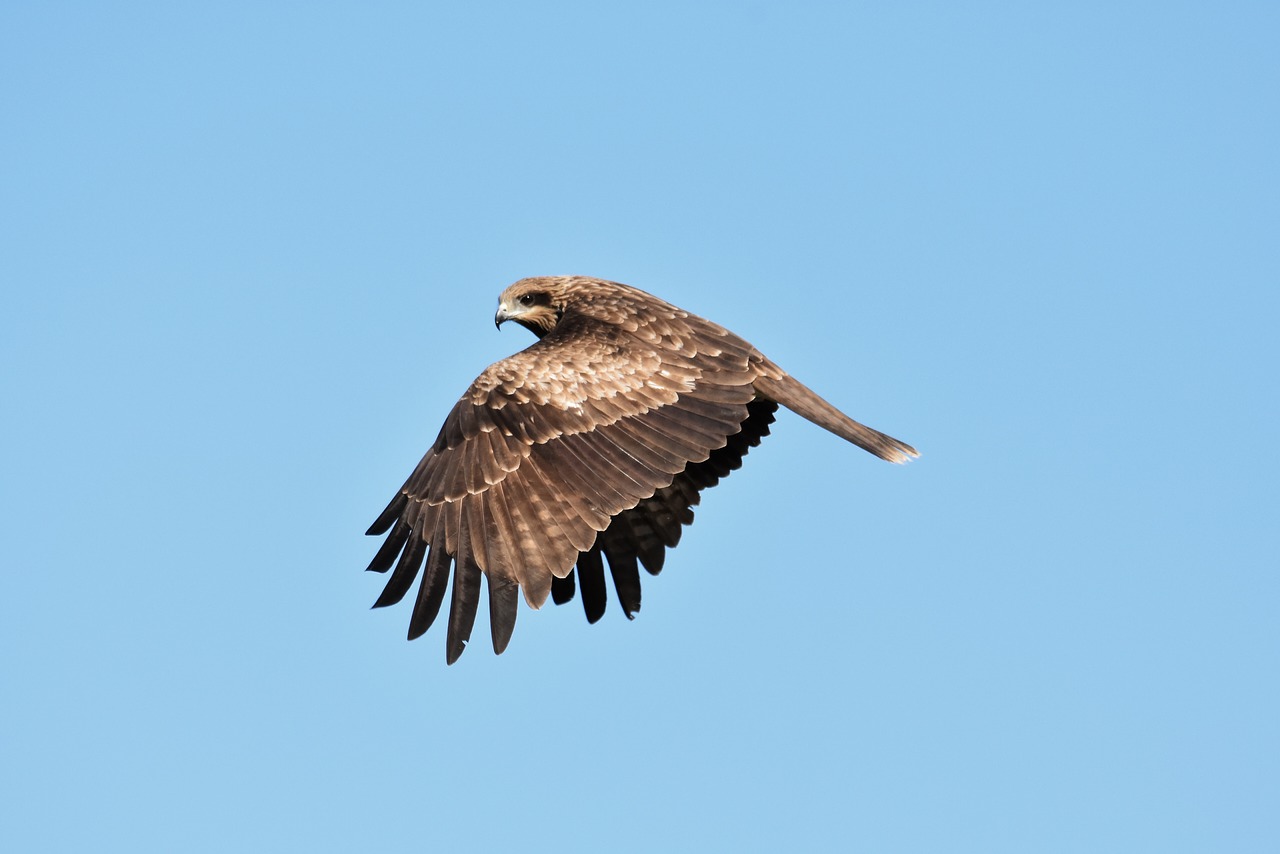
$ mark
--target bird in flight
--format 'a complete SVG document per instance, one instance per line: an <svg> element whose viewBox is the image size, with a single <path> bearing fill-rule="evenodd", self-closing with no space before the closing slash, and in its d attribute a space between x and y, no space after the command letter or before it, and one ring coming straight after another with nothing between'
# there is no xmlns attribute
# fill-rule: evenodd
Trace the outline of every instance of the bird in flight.
<svg viewBox="0 0 1280 854"><path fill-rule="evenodd" d="M446 662L455 663L469 640L478 610L482 576L487 582L490 629L495 653L503 653L513 632L520 594L536 610L549 598L561 605L579 594L590 623L602 617L606 603L605 561L620 603L629 619L641 608L640 566L653 575L662 569L666 549L676 546L702 491L728 475L767 434L779 404L886 461L902 463L919 455L911 446L850 419L731 331L635 288L593 277L528 277L511 285L500 295L495 324L514 320L539 338L530 347L490 366L474 381L450 412L435 442L367 533L388 536L367 569L391 575L374 608L398 603L422 574L407 633L410 641L424 634L440 612L452 566L453 583L446 638Z"/></svg>

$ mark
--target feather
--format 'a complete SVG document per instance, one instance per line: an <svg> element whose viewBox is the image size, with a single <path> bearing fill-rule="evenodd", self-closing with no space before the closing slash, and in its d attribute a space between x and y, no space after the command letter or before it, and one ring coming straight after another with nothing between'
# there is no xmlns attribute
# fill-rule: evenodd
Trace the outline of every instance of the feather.
<svg viewBox="0 0 1280 854"><path fill-rule="evenodd" d="M645 415L625 420L614 425L614 429L626 434L636 442L643 441L670 457L681 460L686 464L706 458L708 451L698 443L672 430L656 413L646 413Z"/></svg>
<svg viewBox="0 0 1280 854"><path fill-rule="evenodd" d="M552 578L551 598L556 605L562 605L572 600L575 594L575 572L572 569L564 578L556 577Z"/></svg>
<svg viewBox="0 0 1280 854"><path fill-rule="evenodd" d="M516 528L509 511L506 499L506 483L497 485L485 494L489 508L489 517L491 524L486 532L489 538L488 550L491 559L486 571L518 579L526 576L527 572L517 538Z"/></svg>
<svg viewBox="0 0 1280 854"><path fill-rule="evenodd" d="M373 607L383 607L400 602L412 585L417 576L427 549L427 544L423 538L421 528L415 526L401 554L398 562L383 591Z"/></svg>
<svg viewBox="0 0 1280 854"><path fill-rule="evenodd" d="M389 569L411 533L411 526L403 520L397 520L395 527L379 549L365 571L385 572Z"/></svg>
<svg viewBox="0 0 1280 854"><path fill-rule="evenodd" d="M425 633L437 616L446 591L451 558L443 546L444 536L439 532L436 536L436 543L431 546L410 621L408 639L413 640Z"/></svg>
<svg viewBox="0 0 1280 854"><path fill-rule="evenodd" d="M523 481L510 483L511 488L507 492L508 500L506 504L514 531L514 540L524 568L519 575L515 576L523 587L525 597L532 608L541 608L550 592L551 580L555 574L551 567L573 562L576 551L563 539L547 537L538 520L538 509L530 501Z"/></svg>
<svg viewBox="0 0 1280 854"><path fill-rule="evenodd" d="M597 532L588 520L596 515L572 490L566 490L559 484L551 473L544 473L535 461L531 460L522 468L523 482L528 488L530 497L543 512L544 525L547 531L554 530L574 552L588 550L594 542Z"/></svg>
<svg viewBox="0 0 1280 854"><path fill-rule="evenodd" d="M386 532L398 520L408 501L408 496L402 491L395 496L384 510L366 531L366 535L380 535Z"/></svg>
<svg viewBox="0 0 1280 854"><path fill-rule="evenodd" d="M652 444L649 437L641 430L627 430L622 425L635 425L635 419L627 419L596 430L593 435L597 437L601 443L607 444L611 455L624 456L643 471L647 480L652 480L657 476L665 474L673 476L684 468L686 461L679 455L657 449Z"/></svg>
<svg viewBox="0 0 1280 854"><path fill-rule="evenodd" d="M488 551L488 532L491 527L489 523L486 502L474 496L469 496L463 503L463 511L466 517L466 530L470 532L469 545L476 563L483 571L491 567Z"/></svg>
<svg viewBox="0 0 1280 854"><path fill-rule="evenodd" d="M507 646L513 633L517 615L519 596L519 587L513 580L490 573L487 577L489 598L490 622L493 647L495 654L501 654Z"/></svg>
<svg viewBox="0 0 1280 854"><path fill-rule="evenodd" d="M608 560L610 572L619 598L619 602L628 620L633 619L640 609L641 601L641 587L638 566L635 552L626 541L625 533L615 539L611 538L607 540L603 550ZM626 516L621 516L618 521L625 523Z"/></svg>
<svg viewBox="0 0 1280 854"><path fill-rule="evenodd" d="M555 471L567 480L572 479L588 492L588 498L608 516L634 505L640 496L632 494L624 485L636 486L608 464L581 442L571 442L563 439L548 442L541 449Z"/></svg>
<svg viewBox="0 0 1280 854"><path fill-rule="evenodd" d="M463 652L472 632L478 609L482 573L475 561L469 547L470 537L464 522L458 538L459 545L455 560L452 600L450 608L446 641L447 664L453 664Z"/></svg>
<svg viewBox="0 0 1280 854"><path fill-rule="evenodd" d="M579 577L583 605L588 622L594 624L603 616L607 602L607 595L604 577L604 568L599 545L588 551L580 554L577 563L577 573Z"/></svg>

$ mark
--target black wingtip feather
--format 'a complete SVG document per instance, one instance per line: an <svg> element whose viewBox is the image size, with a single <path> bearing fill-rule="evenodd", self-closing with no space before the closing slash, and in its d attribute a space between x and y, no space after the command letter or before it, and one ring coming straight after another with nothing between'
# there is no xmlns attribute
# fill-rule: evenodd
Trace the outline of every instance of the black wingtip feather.
<svg viewBox="0 0 1280 854"><path fill-rule="evenodd" d="M491 632L493 646L495 654L501 654L506 648L512 636L518 611L519 587L513 580L499 580L495 582L495 576L487 575Z"/></svg>
<svg viewBox="0 0 1280 854"><path fill-rule="evenodd" d="M409 623L408 639L413 640L425 633L437 616L445 593L451 560L443 546L443 531L437 531L439 546L432 546Z"/></svg>
<svg viewBox="0 0 1280 854"><path fill-rule="evenodd" d="M483 574L466 547L466 532L464 524L459 540L461 545L456 556L452 598L449 616L446 643L446 661L450 665L457 661L469 641L478 610L481 582Z"/></svg>
<svg viewBox="0 0 1280 854"><path fill-rule="evenodd" d="M575 582L575 572L571 569L566 578L559 578L553 577L552 582L551 596L555 605L562 605L572 600L575 594L576 583Z"/></svg>
<svg viewBox="0 0 1280 854"><path fill-rule="evenodd" d="M634 554L621 548L607 548L605 552L620 604L628 620L632 620L639 611L641 604L641 587L638 564Z"/></svg>
<svg viewBox="0 0 1280 854"><path fill-rule="evenodd" d="M386 572L392 565L411 532L412 528L401 519L376 553L365 571Z"/></svg>
<svg viewBox="0 0 1280 854"><path fill-rule="evenodd" d="M650 574L655 576L659 574L663 568L665 560L665 555L666 547L659 546L648 550L639 555L640 560L646 571Z"/></svg>
<svg viewBox="0 0 1280 854"><path fill-rule="evenodd" d="M607 595L604 577L604 569L600 551L598 546L589 551L580 553L577 565L581 595L585 613L589 623L594 624L603 616L607 602Z"/></svg>
<svg viewBox="0 0 1280 854"><path fill-rule="evenodd" d="M401 492L393 499L379 516L366 531L366 535L379 535L386 532L401 516L402 512L408 501L407 495Z"/></svg>
<svg viewBox="0 0 1280 854"><path fill-rule="evenodd" d="M414 529L403 551L397 564L382 593L374 604L374 608L384 607L400 602L411 587L419 572L427 547L419 529Z"/></svg>

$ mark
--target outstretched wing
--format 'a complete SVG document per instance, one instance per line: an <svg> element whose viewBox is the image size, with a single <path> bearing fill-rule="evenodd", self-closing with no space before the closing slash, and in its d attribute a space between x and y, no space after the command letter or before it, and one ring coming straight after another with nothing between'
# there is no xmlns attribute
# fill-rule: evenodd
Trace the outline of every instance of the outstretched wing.
<svg viewBox="0 0 1280 854"><path fill-rule="evenodd" d="M392 573L375 607L398 603L422 574L409 629L410 640L426 632L442 606L451 565L454 577L447 638L447 661L453 664L464 648L476 619L482 574L487 580L494 651L503 651L514 627L520 589L532 608L542 606L556 579L566 579L581 555L598 566L600 550L621 554L633 544L651 544L631 558L653 561L652 540L632 529L649 523L656 538L674 538L664 514L685 515L707 476L726 465L724 458L705 471L699 467L743 429L753 397L758 351L728 331L681 313L655 312L623 327L572 312L533 346L487 369L454 406L432 448L367 533L389 533L368 569ZM746 447L731 461L735 467Z"/></svg>

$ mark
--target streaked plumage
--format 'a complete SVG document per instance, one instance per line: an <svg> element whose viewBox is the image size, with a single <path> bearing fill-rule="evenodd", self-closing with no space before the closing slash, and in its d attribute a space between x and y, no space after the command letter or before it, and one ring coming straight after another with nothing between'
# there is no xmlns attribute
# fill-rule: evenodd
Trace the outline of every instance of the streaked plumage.
<svg viewBox="0 0 1280 854"><path fill-rule="evenodd" d="M600 619L606 603L605 563L628 618L640 610L640 566L654 575L692 517L701 492L729 474L767 433L780 404L883 459L900 463L918 455L912 447L848 418L732 332L627 285L582 277L537 277L517 281L502 293L495 322L514 320L539 336L532 346L487 368L455 404L433 446L367 534L389 534L368 569L391 574L375 608L399 602L422 574L410 622L409 639L423 635L440 611L452 566L453 580L447 635L447 662L454 663L469 639L478 607L482 575L487 581L493 648L501 654L512 635L521 590L530 607L566 602L579 592L590 623Z"/></svg>

